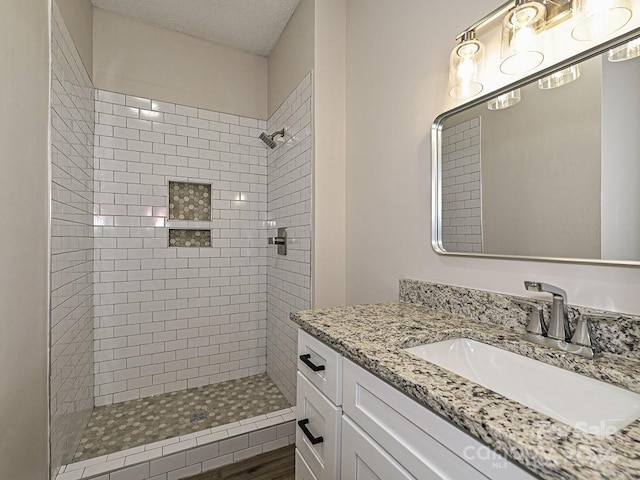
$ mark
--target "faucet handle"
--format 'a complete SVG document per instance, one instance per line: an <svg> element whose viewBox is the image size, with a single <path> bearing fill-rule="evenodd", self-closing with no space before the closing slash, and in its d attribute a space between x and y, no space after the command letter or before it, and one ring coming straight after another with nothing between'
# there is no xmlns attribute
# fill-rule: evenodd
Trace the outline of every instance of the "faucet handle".
<svg viewBox="0 0 640 480"><path fill-rule="evenodd" d="M529 313L529 319L526 331L533 334L543 336L547 334L547 326L544 320L542 306L536 303L528 301L512 299L511 301Z"/></svg>
<svg viewBox="0 0 640 480"><path fill-rule="evenodd" d="M618 315L602 314L591 314L581 313L575 330L571 339L571 343L583 346L592 347L592 324L593 320L613 320L618 318Z"/></svg>
<svg viewBox="0 0 640 480"><path fill-rule="evenodd" d="M576 328L571 338L570 343L582 346L592 347L592 335L591 331L592 327L591 324L592 318L590 315L582 313L579 318L577 324Z"/></svg>

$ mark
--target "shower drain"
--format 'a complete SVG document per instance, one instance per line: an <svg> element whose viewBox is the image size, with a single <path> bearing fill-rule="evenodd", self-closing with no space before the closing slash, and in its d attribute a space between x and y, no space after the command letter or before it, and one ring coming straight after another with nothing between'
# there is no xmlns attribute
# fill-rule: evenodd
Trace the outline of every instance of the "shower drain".
<svg viewBox="0 0 640 480"><path fill-rule="evenodd" d="M190 423L193 423L201 421L207 419L209 415L207 411L203 411L191 415L190 418Z"/></svg>

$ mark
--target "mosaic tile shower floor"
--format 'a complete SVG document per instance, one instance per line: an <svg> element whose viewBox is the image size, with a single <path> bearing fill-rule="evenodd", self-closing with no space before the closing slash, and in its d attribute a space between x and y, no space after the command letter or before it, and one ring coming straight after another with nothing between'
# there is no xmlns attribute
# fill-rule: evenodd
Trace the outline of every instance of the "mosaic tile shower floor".
<svg viewBox="0 0 640 480"><path fill-rule="evenodd" d="M72 461L76 462L112 453L142 445L238 421L290 407L286 399L266 374L261 374L211 385L95 408Z"/></svg>

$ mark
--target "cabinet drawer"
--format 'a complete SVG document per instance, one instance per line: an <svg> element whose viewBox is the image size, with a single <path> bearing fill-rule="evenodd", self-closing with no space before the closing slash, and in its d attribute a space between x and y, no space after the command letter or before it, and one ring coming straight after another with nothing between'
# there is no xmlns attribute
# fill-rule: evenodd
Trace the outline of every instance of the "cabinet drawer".
<svg viewBox="0 0 640 480"><path fill-rule="evenodd" d="M418 479L470 479L530 480L535 478L518 466L507 460L459 429L352 362L343 360L343 388L344 412Z"/></svg>
<svg viewBox="0 0 640 480"><path fill-rule="evenodd" d="M341 464L342 478L352 480L416 480L385 451L366 434L347 418L343 416L342 427L342 442L343 446Z"/></svg>
<svg viewBox="0 0 640 480"><path fill-rule="evenodd" d="M342 401L342 383L341 379L342 365L342 356L332 349L310 335L298 329L298 357L297 366L298 370L304 374L306 378L332 401L336 405L341 405Z"/></svg>
<svg viewBox="0 0 640 480"><path fill-rule="evenodd" d="M340 421L342 412L340 408L332 404L317 388L313 386L305 376L297 372L297 414L296 447L304 460L318 480L336 480L340 478L338 461L340 445Z"/></svg>
<svg viewBox="0 0 640 480"><path fill-rule="evenodd" d="M317 480L304 460L301 455L298 449L296 449L295 456L295 480Z"/></svg>

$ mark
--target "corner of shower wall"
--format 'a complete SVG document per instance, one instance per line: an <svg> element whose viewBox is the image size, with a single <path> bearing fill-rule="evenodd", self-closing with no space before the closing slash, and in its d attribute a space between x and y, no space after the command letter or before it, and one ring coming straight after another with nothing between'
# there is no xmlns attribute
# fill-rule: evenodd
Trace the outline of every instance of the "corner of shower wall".
<svg viewBox="0 0 640 480"><path fill-rule="evenodd" d="M94 229L93 224L94 202L93 149L95 121L93 86L54 0L52 7L51 30L51 193L51 260L50 363L50 435L51 475L55 475L62 464L71 460L90 417L94 405L93 394L93 311L93 257Z"/></svg>
<svg viewBox="0 0 640 480"><path fill-rule="evenodd" d="M313 153L313 75L311 70L267 122L269 133L285 127L285 141L268 153L268 237L275 237L278 227L287 227L288 247L286 256L278 255L276 247L268 250L267 284L267 372L274 382L292 404L296 404L297 334L297 327L289 318L290 312L311 308L312 175Z"/></svg>

